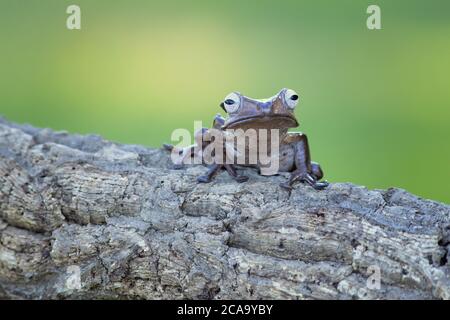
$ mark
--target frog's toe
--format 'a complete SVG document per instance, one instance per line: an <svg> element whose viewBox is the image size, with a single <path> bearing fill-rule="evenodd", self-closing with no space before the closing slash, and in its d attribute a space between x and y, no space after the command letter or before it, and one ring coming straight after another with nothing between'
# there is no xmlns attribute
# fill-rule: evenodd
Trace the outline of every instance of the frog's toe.
<svg viewBox="0 0 450 320"><path fill-rule="evenodd" d="M211 178L206 175L202 175L202 176L197 177L197 182L200 183L207 183L211 182Z"/></svg>
<svg viewBox="0 0 450 320"><path fill-rule="evenodd" d="M239 175L235 177L235 179L238 183L242 183L248 181L249 179L249 177L247 176L241 175Z"/></svg>
<svg viewBox="0 0 450 320"><path fill-rule="evenodd" d="M318 181L318 180L315 175L302 173L300 172L295 172L291 174L291 176L288 181L281 184L279 185L283 188L287 190L292 190L292 187L295 182L298 181L306 183L312 187L316 190L322 190L326 188L329 184L327 181Z"/></svg>
<svg viewBox="0 0 450 320"><path fill-rule="evenodd" d="M280 183L280 187L284 189L284 190L291 191L293 189L289 182L282 182L284 183Z"/></svg>
<svg viewBox="0 0 450 320"><path fill-rule="evenodd" d="M313 186L314 189L318 190L322 190L329 186L329 183L326 181L319 181L321 182L316 182Z"/></svg>

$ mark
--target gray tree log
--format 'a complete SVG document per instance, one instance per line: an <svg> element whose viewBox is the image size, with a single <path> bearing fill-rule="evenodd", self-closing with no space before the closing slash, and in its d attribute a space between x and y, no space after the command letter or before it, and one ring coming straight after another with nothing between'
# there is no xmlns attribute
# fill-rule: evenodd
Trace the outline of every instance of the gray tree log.
<svg viewBox="0 0 450 320"><path fill-rule="evenodd" d="M223 172L212 184L197 184L194 179L206 169L200 165L181 170L171 170L169 155L162 150L113 143L96 136L83 136L13 124L0 119L0 298L90 299L94 298L171 299L444 299L450 299L448 252L450 237L450 206L421 199L400 189L371 190L348 183L334 183L322 192L300 184L290 194L278 186L285 177L262 177L247 169L250 181L239 185Z"/></svg>

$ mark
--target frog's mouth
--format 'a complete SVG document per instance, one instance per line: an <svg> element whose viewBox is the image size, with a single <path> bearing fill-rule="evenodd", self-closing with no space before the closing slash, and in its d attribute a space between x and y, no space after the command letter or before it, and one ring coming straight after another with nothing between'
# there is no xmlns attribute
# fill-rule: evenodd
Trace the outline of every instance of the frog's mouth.
<svg viewBox="0 0 450 320"><path fill-rule="evenodd" d="M292 116L283 114L279 114L273 115L255 115L244 117L234 120L225 123L222 127L222 129L250 129L248 128L257 129L274 129L293 128L299 125L297 120Z"/></svg>

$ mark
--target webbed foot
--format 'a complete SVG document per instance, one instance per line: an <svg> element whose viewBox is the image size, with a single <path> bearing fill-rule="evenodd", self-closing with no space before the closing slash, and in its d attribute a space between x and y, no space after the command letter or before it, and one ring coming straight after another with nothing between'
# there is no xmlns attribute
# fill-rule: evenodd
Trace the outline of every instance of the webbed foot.
<svg viewBox="0 0 450 320"><path fill-rule="evenodd" d="M322 190L326 188L330 184L326 181L318 181L318 178L313 174L298 172L300 171L296 170L291 175L288 181L280 184L281 187L288 190L292 190L293 186L293 185L296 181L305 182L315 189L316 190Z"/></svg>
<svg viewBox="0 0 450 320"><path fill-rule="evenodd" d="M207 183L211 182L212 178L207 175L204 175L197 177L197 182L200 183Z"/></svg>
<svg viewBox="0 0 450 320"><path fill-rule="evenodd" d="M242 183L248 181L249 179L249 177L247 176L241 175L239 175L235 177L235 179L238 183Z"/></svg>
<svg viewBox="0 0 450 320"><path fill-rule="evenodd" d="M197 180L198 183L207 183L211 182L214 176L223 168L239 183L241 183L246 182L249 178L248 176L240 175L239 175L233 165L227 164L221 165L215 164L210 166L208 172L204 175L198 177Z"/></svg>
<svg viewBox="0 0 450 320"><path fill-rule="evenodd" d="M209 169L206 174L198 177L197 180L198 183L207 183L211 182L212 179L222 167L222 165L214 164L210 166Z"/></svg>
<svg viewBox="0 0 450 320"><path fill-rule="evenodd" d="M227 171L238 183L242 183L248 181L249 177L248 176L240 175L237 172L234 166L230 164L225 164L224 166Z"/></svg>
<svg viewBox="0 0 450 320"><path fill-rule="evenodd" d="M329 186L329 182L325 180L323 181L317 181L313 187L314 189L318 190L322 190L328 187Z"/></svg>

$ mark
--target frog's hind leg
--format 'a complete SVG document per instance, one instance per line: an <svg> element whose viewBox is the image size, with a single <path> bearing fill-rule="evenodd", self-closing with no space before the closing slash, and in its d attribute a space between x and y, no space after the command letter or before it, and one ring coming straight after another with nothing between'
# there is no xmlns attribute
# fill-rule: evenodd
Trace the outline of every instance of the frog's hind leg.
<svg viewBox="0 0 450 320"><path fill-rule="evenodd" d="M305 182L312 186L315 190L321 190L327 187L329 183L325 181L319 181L324 175L319 163L311 162L310 152L307 137L305 134L299 133L289 133L286 138L285 142L294 146L294 154L295 168L292 172L288 181L281 184L282 187L288 189L292 189L292 185L297 181Z"/></svg>
<svg viewBox="0 0 450 320"><path fill-rule="evenodd" d="M174 148L175 147L171 144L164 143L163 146L164 150L168 151L172 151Z"/></svg>

